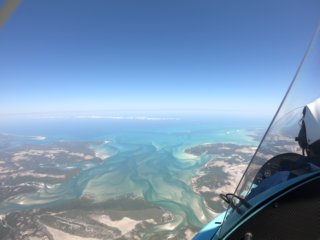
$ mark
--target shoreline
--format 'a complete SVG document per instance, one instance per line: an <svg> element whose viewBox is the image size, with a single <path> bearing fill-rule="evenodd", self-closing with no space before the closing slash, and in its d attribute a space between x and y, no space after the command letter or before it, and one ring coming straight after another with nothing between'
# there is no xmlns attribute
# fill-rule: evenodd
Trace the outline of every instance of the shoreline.
<svg viewBox="0 0 320 240"><path fill-rule="evenodd" d="M256 150L256 146L240 145L225 143L219 143L215 144L201 144L188 149L186 150L198 156L207 155L209 159L199 170L195 176L191 180L191 185L193 190L204 198L206 207L213 211L217 215L223 211L224 205L223 201L220 199L219 194L224 193L233 193L235 190L252 157Z"/></svg>

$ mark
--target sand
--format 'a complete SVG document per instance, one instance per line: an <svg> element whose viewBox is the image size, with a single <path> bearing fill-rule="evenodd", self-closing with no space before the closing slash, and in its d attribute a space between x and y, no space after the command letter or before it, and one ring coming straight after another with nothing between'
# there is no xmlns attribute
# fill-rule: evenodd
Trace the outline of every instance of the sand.
<svg viewBox="0 0 320 240"><path fill-rule="evenodd" d="M50 227L46 225L45 226L52 236L53 236L54 240L100 240L96 238L87 238L81 237L67 233L64 232Z"/></svg>
<svg viewBox="0 0 320 240"><path fill-rule="evenodd" d="M13 154L12 160L15 161L21 161L29 159L29 157L35 156L39 156L47 158L53 160L55 159L57 154L66 154L74 157L78 157L83 159L86 160L91 160L95 157L94 156L83 154L85 153L70 152L66 150L57 148L52 148L54 149L45 150L31 149L27 151L21 151Z"/></svg>
<svg viewBox="0 0 320 240"><path fill-rule="evenodd" d="M135 229L136 225L142 222L143 221L139 221L126 217L125 217L119 220L112 220L109 216L105 215L91 215L91 218L94 220L111 227L117 228L121 233L121 235L124 235L130 232Z"/></svg>

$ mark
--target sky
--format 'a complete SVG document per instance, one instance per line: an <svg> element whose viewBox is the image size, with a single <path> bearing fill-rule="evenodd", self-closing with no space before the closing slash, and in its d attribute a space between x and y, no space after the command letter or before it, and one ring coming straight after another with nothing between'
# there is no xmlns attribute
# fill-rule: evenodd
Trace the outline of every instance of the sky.
<svg viewBox="0 0 320 240"><path fill-rule="evenodd" d="M88 111L131 111L188 112L192 113L209 112L231 112L272 116L279 105L294 75L320 20L320 2L316 0L271 0L265 1L245 0L107 0L73 1L69 0L53 1L35 0L29 1L23 0L0 29L0 115ZM5 0L0 0L0 6L4 6Z"/></svg>

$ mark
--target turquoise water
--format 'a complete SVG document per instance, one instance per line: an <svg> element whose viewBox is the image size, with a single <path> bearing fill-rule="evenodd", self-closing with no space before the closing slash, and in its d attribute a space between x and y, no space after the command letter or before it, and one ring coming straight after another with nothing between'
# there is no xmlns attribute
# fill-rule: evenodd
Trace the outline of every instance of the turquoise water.
<svg viewBox="0 0 320 240"><path fill-rule="evenodd" d="M111 156L101 163L86 162L72 166L61 166L62 168L69 167L78 167L82 169L80 174L64 184L49 187L45 186L39 192L20 196L11 201L7 201L0 203L1 212L7 212L33 208L60 205L67 201L80 198L84 196L90 196L97 203L110 199L128 195L138 196L153 204L169 211L174 215L174 220L149 230L150 232L174 229L178 227L189 226L199 228L211 220L213 215L205 206L204 201L201 196L194 192L191 187L191 179L206 162L205 158L197 158L184 153L185 148L205 143L216 143L221 142L245 145L257 145L256 141L249 136L257 127L261 127L264 123L246 121L216 120L211 119L203 120L196 119L178 120L114 120L98 119L92 120L67 119L49 120L26 120L22 123L14 122L3 124L0 130L18 136L44 136L47 138L39 144L49 145L56 141L106 141L106 143L92 146L96 150Z"/></svg>

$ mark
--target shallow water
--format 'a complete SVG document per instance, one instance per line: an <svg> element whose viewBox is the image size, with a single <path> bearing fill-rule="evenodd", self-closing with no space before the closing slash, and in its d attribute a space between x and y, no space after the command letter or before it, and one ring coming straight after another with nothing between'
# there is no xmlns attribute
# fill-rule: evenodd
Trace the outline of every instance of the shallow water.
<svg viewBox="0 0 320 240"><path fill-rule="evenodd" d="M3 125L1 130L20 136L43 136L47 137L40 144L48 145L57 141L106 141L102 144L90 146L97 152L109 157L101 163L77 163L73 166L60 166L64 168L78 167L82 169L78 175L66 183L54 185L49 187L45 185L39 192L19 196L0 203L0 211L4 213L40 207L56 206L61 205L70 200L79 199L84 196L90 196L93 200L92 204L131 194L143 198L154 205L170 211L174 217L173 221L150 229L150 232L177 229L177 227L192 227L199 228L211 220L213 215L206 207L201 196L193 191L191 185L191 179L205 162L206 158L196 157L184 152L185 148L205 143L215 143L222 142L254 145L258 144L249 136L252 131L245 128L243 123L233 123L233 127L227 126L218 126L211 122L202 122L176 120L156 121L129 120L123 121L113 121L91 120L72 123L70 119L63 122L47 122L43 121L36 124L29 119L24 126L16 125L7 125L7 129Z"/></svg>

